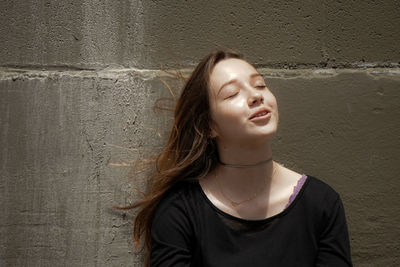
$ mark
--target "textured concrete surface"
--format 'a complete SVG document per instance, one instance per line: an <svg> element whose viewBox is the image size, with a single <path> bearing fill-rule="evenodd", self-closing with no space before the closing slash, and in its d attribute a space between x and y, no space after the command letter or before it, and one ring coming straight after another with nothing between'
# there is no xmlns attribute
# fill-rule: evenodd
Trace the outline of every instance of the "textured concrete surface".
<svg viewBox="0 0 400 267"><path fill-rule="evenodd" d="M112 205L125 205L137 199L133 194L133 187L141 188L143 183L138 175L133 182L128 177L129 167L115 168L115 164L128 164L156 149L162 133L157 127L166 128L167 117L156 117L152 110L152 99L162 97L160 80L154 80L153 75L140 72L112 72L2 71L0 82L0 201L0 266L140 266L139 257L132 255L131 214L112 212Z"/></svg>
<svg viewBox="0 0 400 267"><path fill-rule="evenodd" d="M114 1L110 0L100 1L37 1L33 0L21 1L4 0L0 2L0 41L2 48L0 52L0 65L15 66L46 67L96 69L112 65L127 65L134 66L145 63L143 38L145 30L143 20L143 8L140 0L124 1Z"/></svg>
<svg viewBox="0 0 400 267"><path fill-rule="evenodd" d="M395 0L315 1L152 1L148 0L20 1L2 0L0 7L0 266L142 266L141 255L133 252L131 221L135 213L112 211L112 205L133 203L140 195L133 189L145 187L144 174L131 169L131 165L159 150L168 134L172 116L168 111L153 110L155 102L163 108L171 106L181 84L172 74L160 71L178 67L191 68L213 47L226 46L242 50L260 69L278 100L281 123L273 144L275 158L290 168L315 176L329 183L341 194L346 210L350 232L354 266L399 266L400 217L399 198L400 118L400 27L400 2Z"/></svg>
<svg viewBox="0 0 400 267"><path fill-rule="evenodd" d="M114 1L110 0L60 1L20 1L2 0L0 4L0 41L2 48L0 52L1 66L29 66L33 67L52 66L68 66L76 68L99 68L118 65L126 67L155 68L157 69L168 66L194 65L211 47L224 46L234 47L248 53L250 61L261 66L278 67L322 67L370 65L398 65L400 61L400 53L397 45L400 41L399 23L400 3L396 0L314 1L175 1L148 1L136 0Z"/></svg>
<svg viewBox="0 0 400 267"><path fill-rule="evenodd" d="M154 100L175 95L180 83L162 72L133 70L75 71L37 71L2 69L0 79L0 144L2 148L0 156L0 266L141 266L140 257L132 252L133 244L131 237L131 213L112 212L111 205L129 203L137 199L132 188L144 186L143 175L131 176L128 165L157 151L165 139L171 120L171 112L153 112ZM279 131L274 139L273 150L278 161L296 170L325 180L341 194L347 213L355 266L396 266L400 259L398 254L399 226L399 166L400 128L397 123L400 113L400 69L328 70L290 70L260 69L278 100L280 115Z"/></svg>

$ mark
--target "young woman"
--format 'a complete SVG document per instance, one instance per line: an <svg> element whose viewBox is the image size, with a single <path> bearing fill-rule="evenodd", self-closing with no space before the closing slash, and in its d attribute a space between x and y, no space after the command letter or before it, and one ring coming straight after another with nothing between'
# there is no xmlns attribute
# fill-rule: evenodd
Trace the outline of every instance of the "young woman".
<svg viewBox="0 0 400 267"><path fill-rule="evenodd" d="M147 255L146 266L277 266L281 267L322 266L352 266L348 234L344 210L340 197L332 188L317 178L290 170L272 160L271 138L277 131L279 117L276 99L267 87L263 78L240 54L229 50L218 50L207 55L198 65L186 83L176 106L174 126L167 144L157 161L157 168L149 192L144 199L133 206L141 208L135 220L134 234L136 241L144 239Z"/></svg>

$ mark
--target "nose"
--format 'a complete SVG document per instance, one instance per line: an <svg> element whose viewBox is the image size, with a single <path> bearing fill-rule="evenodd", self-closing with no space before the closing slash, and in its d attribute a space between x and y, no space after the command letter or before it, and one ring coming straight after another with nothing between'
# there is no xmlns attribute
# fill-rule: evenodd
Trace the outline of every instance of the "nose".
<svg viewBox="0 0 400 267"><path fill-rule="evenodd" d="M254 89L250 91L248 101L249 106L251 106L257 103L263 103L264 99L263 95L258 91Z"/></svg>

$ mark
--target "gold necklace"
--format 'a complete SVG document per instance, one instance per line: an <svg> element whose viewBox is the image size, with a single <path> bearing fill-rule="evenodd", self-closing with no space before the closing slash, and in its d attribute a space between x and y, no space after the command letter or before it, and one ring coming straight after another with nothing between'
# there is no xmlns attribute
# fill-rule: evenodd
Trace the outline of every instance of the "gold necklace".
<svg viewBox="0 0 400 267"><path fill-rule="evenodd" d="M215 177L218 183L219 189L224 197L228 200L233 207L239 206L240 205L248 201L255 199L265 188L267 184L268 179L266 179L264 185L250 197L244 200L240 201L235 201L230 198L225 194L223 190L220 182L217 176L216 171L215 173ZM273 166L273 172L271 178L271 180L275 173L277 168L274 165L278 163L272 162Z"/></svg>

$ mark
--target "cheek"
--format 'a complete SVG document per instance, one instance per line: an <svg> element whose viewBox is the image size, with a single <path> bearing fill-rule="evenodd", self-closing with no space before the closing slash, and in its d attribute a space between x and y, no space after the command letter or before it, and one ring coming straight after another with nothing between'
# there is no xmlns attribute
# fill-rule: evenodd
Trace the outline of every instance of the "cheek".
<svg viewBox="0 0 400 267"><path fill-rule="evenodd" d="M244 107L243 103L238 100L235 104L231 103L228 105L220 105L216 110L213 116L216 127L220 133L227 132L237 131L238 127L242 127L243 123L248 117L247 111Z"/></svg>
<svg viewBox="0 0 400 267"><path fill-rule="evenodd" d="M236 99L231 101L224 103L217 107L215 114L215 118L218 120L224 122L222 121L229 120L229 121L236 120L241 120L247 116L246 102L240 99Z"/></svg>

